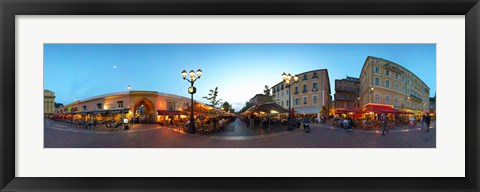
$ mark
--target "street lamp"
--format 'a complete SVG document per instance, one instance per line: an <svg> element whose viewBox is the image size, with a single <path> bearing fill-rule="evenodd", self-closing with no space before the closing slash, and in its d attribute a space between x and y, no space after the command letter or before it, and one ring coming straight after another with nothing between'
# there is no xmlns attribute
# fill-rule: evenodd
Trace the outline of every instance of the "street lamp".
<svg viewBox="0 0 480 192"><path fill-rule="evenodd" d="M191 94L191 108L190 121L188 131L188 133L193 134L195 133L194 116L194 112L193 108L194 108L193 94L197 93L196 92L196 88L194 86L194 82L201 77L202 73L202 70L198 69L196 72L196 76L195 77L195 73L192 69L189 73L190 77L190 79L187 79L187 71L185 70L182 71L181 74L184 80L185 80L191 83L191 85L188 89L188 93Z"/></svg>
<svg viewBox="0 0 480 192"><path fill-rule="evenodd" d="M129 84L128 86L128 90L130 93L131 89L131 86Z"/></svg>
<svg viewBox="0 0 480 192"><path fill-rule="evenodd" d="M292 105L291 98L291 88L290 90L291 85L296 84L298 80L298 76L296 75L286 74L285 71L282 75L282 78L288 89L289 101L289 108L288 125L287 130L290 131L291 131L294 129L292 123L292 118L290 114L291 112L291 103Z"/></svg>

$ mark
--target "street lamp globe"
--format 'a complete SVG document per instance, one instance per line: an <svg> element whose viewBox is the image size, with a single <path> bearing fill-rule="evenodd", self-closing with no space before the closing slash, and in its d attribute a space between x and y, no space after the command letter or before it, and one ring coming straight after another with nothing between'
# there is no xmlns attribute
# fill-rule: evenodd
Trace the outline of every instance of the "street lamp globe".
<svg viewBox="0 0 480 192"><path fill-rule="evenodd" d="M286 80L287 76L285 72L283 72L282 77L283 80Z"/></svg>
<svg viewBox="0 0 480 192"><path fill-rule="evenodd" d="M187 74L186 70L183 70L181 73L184 80L186 78Z"/></svg>
<svg viewBox="0 0 480 192"><path fill-rule="evenodd" d="M296 75L293 77L295 82L299 81L298 80L298 76Z"/></svg>
<svg viewBox="0 0 480 192"><path fill-rule="evenodd" d="M189 73L190 74L190 78L193 79L195 78L195 73L192 69Z"/></svg>
<svg viewBox="0 0 480 192"><path fill-rule="evenodd" d="M199 69L196 71L197 73L198 78L200 78L202 74L202 71L203 70Z"/></svg>
<svg viewBox="0 0 480 192"><path fill-rule="evenodd" d="M131 86L129 84L128 86L128 90L130 91L131 90Z"/></svg>

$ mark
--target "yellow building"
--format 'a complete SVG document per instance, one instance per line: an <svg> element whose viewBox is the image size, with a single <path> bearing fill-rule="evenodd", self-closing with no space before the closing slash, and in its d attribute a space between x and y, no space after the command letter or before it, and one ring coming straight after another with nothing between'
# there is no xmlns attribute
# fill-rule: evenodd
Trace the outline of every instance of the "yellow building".
<svg viewBox="0 0 480 192"><path fill-rule="evenodd" d="M44 115L47 116L53 114L55 110L55 93L51 91L46 89L45 91L44 89Z"/></svg>
<svg viewBox="0 0 480 192"><path fill-rule="evenodd" d="M427 112L429 109L429 94L430 88L418 77L412 72L398 64L384 59L371 56L367 56L360 75L360 106L364 106L370 103L391 105L397 109L405 109L415 113L419 113L423 111Z"/></svg>
<svg viewBox="0 0 480 192"><path fill-rule="evenodd" d="M170 118L180 118L180 115L184 117L190 113L186 110L190 107L191 102L190 98L164 93L153 91L130 91L126 92L121 92L106 94L84 99L79 99L56 110L58 114L73 114L75 119L82 119L90 122L92 119L103 120L113 120L120 121L125 118L129 119L131 121L142 123L152 123L164 121Z"/></svg>
<svg viewBox="0 0 480 192"><path fill-rule="evenodd" d="M292 94L290 103L289 101L289 94L288 89L283 81L273 86L272 87L272 93L274 97L275 102L279 105L288 110L290 104L295 111L301 114L315 114L319 115L320 111L324 106L327 113L332 101L331 95L329 78L327 69L319 69L297 74L298 78L298 82L290 86Z"/></svg>

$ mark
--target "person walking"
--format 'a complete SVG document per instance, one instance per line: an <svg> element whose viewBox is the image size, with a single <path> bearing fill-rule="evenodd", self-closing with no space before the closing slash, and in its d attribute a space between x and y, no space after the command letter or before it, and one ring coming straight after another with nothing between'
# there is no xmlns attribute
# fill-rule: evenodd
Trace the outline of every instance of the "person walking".
<svg viewBox="0 0 480 192"><path fill-rule="evenodd" d="M387 125L388 121L386 116L383 112L381 115L382 129L382 137L385 133L385 132L389 133L389 130L387 130Z"/></svg>
<svg viewBox="0 0 480 192"><path fill-rule="evenodd" d="M423 130L425 121L425 117L427 116L423 115L422 116L420 120L421 124L421 130Z"/></svg>
<svg viewBox="0 0 480 192"><path fill-rule="evenodd" d="M431 122L431 118L428 114L425 118L425 120L427 128L426 127L427 131L428 132L429 132L430 122Z"/></svg>

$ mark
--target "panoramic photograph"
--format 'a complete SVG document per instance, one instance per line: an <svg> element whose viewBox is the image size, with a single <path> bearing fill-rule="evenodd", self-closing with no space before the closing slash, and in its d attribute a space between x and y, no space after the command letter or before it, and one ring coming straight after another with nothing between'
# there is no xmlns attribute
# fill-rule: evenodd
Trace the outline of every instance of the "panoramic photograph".
<svg viewBox="0 0 480 192"><path fill-rule="evenodd" d="M44 44L44 148L436 148L436 44L73 44Z"/></svg>

